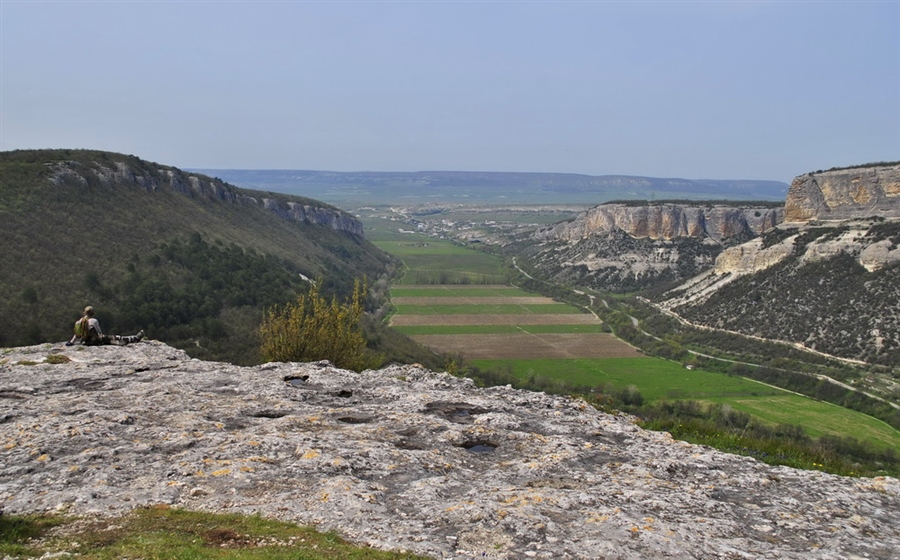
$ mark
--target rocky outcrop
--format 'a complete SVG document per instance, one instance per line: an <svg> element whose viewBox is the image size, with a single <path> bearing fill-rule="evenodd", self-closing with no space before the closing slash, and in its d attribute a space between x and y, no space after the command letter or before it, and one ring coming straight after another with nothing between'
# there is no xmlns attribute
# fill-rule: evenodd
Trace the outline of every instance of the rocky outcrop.
<svg viewBox="0 0 900 560"><path fill-rule="evenodd" d="M900 217L900 163L894 164L852 168L810 173L795 178L788 192L785 205L785 222L804 222L812 220L836 220L876 216L885 217Z"/></svg>
<svg viewBox="0 0 900 560"><path fill-rule="evenodd" d="M597 206L577 216L574 220L538 230L534 235L535 243L522 244L521 254L542 274L560 284L576 285L604 291L633 291L648 288L660 283L681 281L708 270L725 247L746 241L773 227L781 221L782 211L780 207L761 207L711 203L692 206L672 203L646 204L614 203Z"/></svg>
<svg viewBox="0 0 900 560"><path fill-rule="evenodd" d="M187 173L175 168L153 164L139 160L132 163L121 161L98 161L89 167L73 161L66 161L53 164L51 180L58 185L69 183L85 186L95 183L107 188L111 188L118 185L141 188L149 192L170 189L188 197L222 203L257 206L268 210L284 219L321 225L357 235L363 235L362 225L356 218L336 208L309 200L282 195L244 190L207 176Z"/></svg>
<svg viewBox="0 0 900 560"><path fill-rule="evenodd" d="M716 259L714 270L716 274L750 274L770 267L782 261L794 253L793 237L767 248L761 238L756 238L746 243L725 249Z"/></svg>
<svg viewBox="0 0 900 560"><path fill-rule="evenodd" d="M781 262L792 255L797 254L800 263L813 263L843 254L850 255L870 273L900 262L900 220L857 219L842 221L827 228L810 226L791 227L787 224L771 235L760 237L743 244L725 249L717 258L714 269L716 274L750 274L762 271Z"/></svg>
<svg viewBox="0 0 900 560"><path fill-rule="evenodd" d="M900 364L900 274L900 219L869 218L834 222L827 227L811 224L786 223L756 239L724 250L716 260L714 269L696 277L665 293L659 302L661 306L696 324L777 340L788 341L838 357L888 365Z"/></svg>
<svg viewBox="0 0 900 560"><path fill-rule="evenodd" d="M782 208L762 207L743 207L731 205L705 205L691 206L679 204L603 204L590 209L569 222L561 223L537 232L538 238L574 241L593 235L599 235L618 229L633 237L668 240L680 237L709 238L719 241L736 236L756 236L782 222L783 212Z"/></svg>
<svg viewBox="0 0 900 560"><path fill-rule="evenodd" d="M260 514L336 530L353 540L383 549L406 549L436 558L794 558L798 559L895 558L900 554L900 481L893 478L856 479L779 467L670 439L668 434L641 430L629 416L603 414L580 400L500 387L479 389L471 381L406 365L357 374L322 363L277 363L248 368L188 359L183 352L153 341L119 347L35 346L5 350L0 368L0 503L7 513L46 511L105 516L143 505L164 503L191 509Z"/></svg>
<svg viewBox="0 0 900 560"><path fill-rule="evenodd" d="M363 235L362 224L354 217L342 211L327 207L268 198L254 199L258 204L284 218L295 221L303 221L329 227L336 230L348 232L357 235Z"/></svg>

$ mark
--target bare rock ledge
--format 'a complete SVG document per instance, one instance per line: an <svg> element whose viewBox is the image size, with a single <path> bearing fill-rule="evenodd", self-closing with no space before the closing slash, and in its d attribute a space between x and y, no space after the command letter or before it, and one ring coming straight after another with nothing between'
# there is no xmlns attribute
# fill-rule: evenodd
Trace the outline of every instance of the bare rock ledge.
<svg viewBox="0 0 900 560"><path fill-rule="evenodd" d="M356 374L324 363L274 363L252 368L199 361L159 342L146 342L123 347L67 348L59 344L7 349L0 356L0 506L7 514L53 510L100 516L118 514L141 505L164 503L195 510L253 513L336 530L352 540L379 548L409 550L437 558L829 558L900 558L900 481L892 478L856 479L765 465L754 460L672 440L667 434L642 430L627 416L604 415L579 400L502 387L478 389L469 381L407 365ZM44 361L56 353L73 361L57 365Z"/></svg>

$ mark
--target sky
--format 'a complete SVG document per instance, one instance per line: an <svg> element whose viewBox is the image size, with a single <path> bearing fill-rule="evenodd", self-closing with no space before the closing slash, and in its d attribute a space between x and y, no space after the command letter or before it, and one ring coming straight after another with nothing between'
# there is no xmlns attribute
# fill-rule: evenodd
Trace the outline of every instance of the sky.
<svg viewBox="0 0 900 560"><path fill-rule="evenodd" d="M703 2L521 1L80 1L0 0L0 149L79 148L120 152L180 168L363 171L469 170L639 175L664 178L790 180L795 176L818 169L900 159L900 1L707 1Z"/></svg>

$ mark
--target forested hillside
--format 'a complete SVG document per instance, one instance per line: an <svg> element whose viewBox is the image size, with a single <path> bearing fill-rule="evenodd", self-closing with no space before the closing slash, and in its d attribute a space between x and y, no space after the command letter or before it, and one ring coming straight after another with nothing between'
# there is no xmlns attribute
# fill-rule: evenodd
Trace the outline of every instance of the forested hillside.
<svg viewBox="0 0 900 560"><path fill-rule="evenodd" d="M289 300L306 279L322 278L324 293L346 295L352 290L354 278L366 276L373 282L391 268L391 258L365 240L359 222L344 212L311 199L239 189L219 180L119 154L78 149L0 152L0 294L0 313L5 319L0 326L0 347L66 339L85 304L94 306L106 332L128 334L144 328L148 335L188 349L198 357L249 363L257 360L256 332L264 307Z"/></svg>

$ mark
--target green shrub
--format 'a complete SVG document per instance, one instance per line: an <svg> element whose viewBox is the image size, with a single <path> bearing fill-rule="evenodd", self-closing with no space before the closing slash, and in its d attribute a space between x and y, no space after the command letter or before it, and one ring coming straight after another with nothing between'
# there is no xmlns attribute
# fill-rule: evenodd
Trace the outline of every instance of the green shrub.
<svg viewBox="0 0 900 560"><path fill-rule="evenodd" d="M295 302L267 310L260 327L261 353L265 361L304 362L327 359L337 366L358 371L380 365L381 357L371 354L366 345L366 339L359 324L363 314L363 296L366 290L365 283L356 280L350 302L340 303L334 296L329 303L319 292L320 281L312 284L307 293L299 295Z"/></svg>

